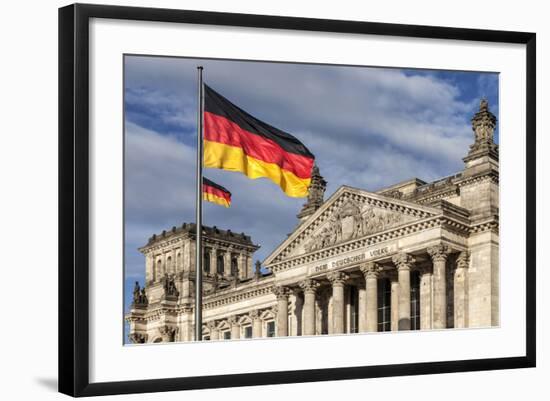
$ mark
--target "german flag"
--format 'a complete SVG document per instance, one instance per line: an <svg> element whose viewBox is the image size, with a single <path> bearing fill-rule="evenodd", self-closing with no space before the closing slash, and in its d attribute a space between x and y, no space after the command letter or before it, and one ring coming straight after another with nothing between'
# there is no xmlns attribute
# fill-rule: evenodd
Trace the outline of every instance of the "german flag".
<svg viewBox="0 0 550 401"><path fill-rule="evenodd" d="M308 195L314 158L313 154L295 137L257 119L235 105L206 85L204 86L204 167L208 167L241 172L251 179L262 177L268 178L281 187L286 194L292 197L304 197Z"/></svg>
<svg viewBox="0 0 550 401"><path fill-rule="evenodd" d="M226 207L230 207L231 201L231 194L226 188L211 181L204 177L203 178L203 186L202 184L203 192L203 200L204 200Z"/></svg>

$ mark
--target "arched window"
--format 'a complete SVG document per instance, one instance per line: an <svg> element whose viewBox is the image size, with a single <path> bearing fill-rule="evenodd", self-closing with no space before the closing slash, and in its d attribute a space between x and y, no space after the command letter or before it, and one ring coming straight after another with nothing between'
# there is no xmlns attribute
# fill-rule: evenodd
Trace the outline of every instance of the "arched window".
<svg viewBox="0 0 550 401"><path fill-rule="evenodd" d="M231 258L231 275L236 276L238 276L238 261L237 256L233 255Z"/></svg>
<svg viewBox="0 0 550 401"><path fill-rule="evenodd" d="M209 273L210 273L210 250L207 248L204 249L203 264L203 268L204 272Z"/></svg>
<svg viewBox="0 0 550 401"><path fill-rule="evenodd" d="M170 274L173 272L172 269L172 260L171 256L168 256L167 261L166 270L167 268L167 273Z"/></svg>
<svg viewBox="0 0 550 401"><path fill-rule="evenodd" d="M162 260L160 259L157 261L156 274L155 280L157 281L161 279L162 275Z"/></svg>
<svg viewBox="0 0 550 401"><path fill-rule="evenodd" d="M217 273L220 274L224 275L224 261L223 254L222 256L221 254L217 256Z"/></svg>

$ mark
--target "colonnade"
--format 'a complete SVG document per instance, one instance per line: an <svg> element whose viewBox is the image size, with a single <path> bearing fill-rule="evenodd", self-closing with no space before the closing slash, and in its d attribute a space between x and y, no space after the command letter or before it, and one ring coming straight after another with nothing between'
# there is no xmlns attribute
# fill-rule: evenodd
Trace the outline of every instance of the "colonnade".
<svg viewBox="0 0 550 401"><path fill-rule="evenodd" d="M390 307L391 313L391 330L411 330L411 273L417 270L420 277L418 286L420 310L420 329L447 329L448 272L447 271L449 254L457 253L454 259L452 287L454 308L453 327L467 327L467 279L469 260L468 253L454 251L446 245L440 244L426 249L424 255L428 255L430 263L417 263L417 257L407 253L401 253L394 255L389 263L366 262L349 271L331 271L324 275L305 279L293 285L274 286L272 291L276 298L276 303L270 310L274 313L275 331L276 336L289 336L289 308L291 295L303 296L303 303L300 312L301 335L313 335L320 334L318 314L319 303L318 294L321 287L330 286L331 309L328 318L328 334L344 334L348 329L346 322L346 286L351 282L357 289L357 303L358 319L357 332L375 332L379 330L379 320L380 278L389 279L391 291ZM263 324L258 310L243 315L249 317L248 325L252 325L252 337L261 337ZM226 319L230 327L231 339L240 338L242 322L239 317L233 316ZM216 325L210 321L208 326L213 340L220 339L219 321ZM361 274L358 281L356 272Z"/></svg>

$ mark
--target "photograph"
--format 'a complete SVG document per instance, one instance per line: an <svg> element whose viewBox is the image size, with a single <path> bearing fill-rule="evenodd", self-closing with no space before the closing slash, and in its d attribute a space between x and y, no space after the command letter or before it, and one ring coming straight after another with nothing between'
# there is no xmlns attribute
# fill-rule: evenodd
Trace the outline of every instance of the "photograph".
<svg viewBox="0 0 550 401"><path fill-rule="evenodd" d="M254 340L267 338L348 335L393 335L401 331L415 331L418 336L430 330L484 329L500 327L499 232L499 72L494 72L243 60L123 54L124 239L124 310L121 316L121 337L127 346L173 342Z"/></svg>

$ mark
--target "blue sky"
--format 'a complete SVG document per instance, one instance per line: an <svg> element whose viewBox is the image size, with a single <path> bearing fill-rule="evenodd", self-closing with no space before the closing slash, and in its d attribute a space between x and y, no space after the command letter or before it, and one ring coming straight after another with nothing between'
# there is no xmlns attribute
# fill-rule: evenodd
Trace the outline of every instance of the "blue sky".
<svg viewBox="0 0 550 401"><path fill-rule="evenodd" d="M203 64L205 80L210 86L256 117L296 136L313 152L322 174L328 182L327 197L344 184L372 191L414 177L429 181L462 170L462 160L473 140L470 119L477 110L481 97L486 97L494 114L498 117L498 74L490 73L340 66L131 56L125 56L125 63L125 301L128 308L134 281L144 282L144 258L137 250L154 233L194 220L194 186L197 96L196 67ZM250 180L238 173L206 169L205 176L229 189L233 195L233 206L228 209L208 203L204 204L204 224L246 233L261 247L255 258L262 260L297 226L296 216L305 200L286 197L278 187L266 179Z"/></svg>

